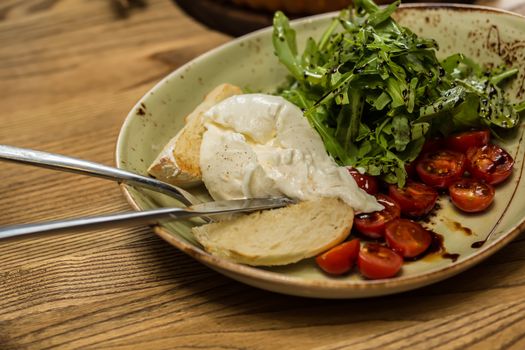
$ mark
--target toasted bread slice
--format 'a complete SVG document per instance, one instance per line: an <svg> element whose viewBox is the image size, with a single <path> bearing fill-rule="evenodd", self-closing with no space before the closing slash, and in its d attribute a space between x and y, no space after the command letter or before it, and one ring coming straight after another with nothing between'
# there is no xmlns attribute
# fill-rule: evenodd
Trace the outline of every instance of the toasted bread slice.
<svg viewBox="0 0 525 350"><path fill-rule="evenodd" d="M286 207L267 211L257 212L230 220L202 225L192 229L193 233L197 239L209 253L227 258L236 262L256 266L286 265L314 256L340 243L349 235L353 222L354 213L351 207L340 200L335 198L321 198L315 200L302 202Z"/></svg>
<svg viewBox="0 0 525 350"><path fill-rule="evenodd" d="M221 84L214 89L207 95L202 103L191 113L186 118L186 123L176 136L171 139L148 169L148 173L158 179L172 184L184 187L189 187L197 184L201 182L202 176L199 164L200 156L200 147L205 129L202 122L202 115L214 105L227 98L234 95L241 94L242 90L238 87L230 84Z"/></svg>

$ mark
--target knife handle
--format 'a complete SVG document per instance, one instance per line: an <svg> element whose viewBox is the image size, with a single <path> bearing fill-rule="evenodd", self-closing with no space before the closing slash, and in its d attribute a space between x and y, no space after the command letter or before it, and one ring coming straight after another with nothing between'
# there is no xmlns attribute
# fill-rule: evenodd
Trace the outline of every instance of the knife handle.
<svg viewBox="0 0 525 350"><path fill-rule="evenodd" d="M74 229L90 229L107 228L126 225L134 225L153 222L155 220L167 218L174 219L183 219L203 215L203 213L179 208L162 208L145 211L131 212L125 212L107 215L85 217L28 224L0 227L0 239L8 238L36 233L56 232Z"/></svg>

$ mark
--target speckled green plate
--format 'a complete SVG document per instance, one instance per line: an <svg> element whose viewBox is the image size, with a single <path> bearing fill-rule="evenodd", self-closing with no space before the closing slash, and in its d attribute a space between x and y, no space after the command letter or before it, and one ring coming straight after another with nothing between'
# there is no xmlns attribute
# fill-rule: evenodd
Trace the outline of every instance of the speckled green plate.
<svg viewBox="0 0 525 350"><path fill-rule="evenodd" d="M440 198L440 208L427 224L433 231L443 236L447 254L431 254L419 261L405 264L399 276L391 279L370 281L362 279L357 273L338 278L327 277L310 260L280 268L255 268L234 263L208 254L198 244L192 236L190 228L199 222L182 222L160 223L153 230L166 241L215 270L250 285L282 293L312 297L339 298L367 297L394 293L419 287L448 278L478 263L505 246L525 227L525 188L522 177L525 146L521 141L523 125L513 138L503 145L515 158L516 164L512 177L497 189L496 199L489 211L480 215L465 215L454 209L446 198ZM213 87L225 82L232 83L252 91L272 92L285 79L286 73L274 57L271 42L271 29L264 29L233 41L197 58L172 73L155 86L132 108L122 128L117 144L117 163L119 167L143 174L167 141L182 127L184 116L194 108ZM525 99L525 17L488 8L460 5L425 4L402 7L396 15L400 22L420 35L437 39L441 49L438 54L442 57L457 52L462 52L484 63L508 62L520 69L519 76L509 88L508 93L512 99ZM180 205L176 201L154 193L123 187L126 197L136 210L171 205ZM295 21L294 26L298 32L298 42L303 43L308 36L318 37L335 14L328 14ZM195 193L205 199L206 193L201 189L195 189Z"/></svg>

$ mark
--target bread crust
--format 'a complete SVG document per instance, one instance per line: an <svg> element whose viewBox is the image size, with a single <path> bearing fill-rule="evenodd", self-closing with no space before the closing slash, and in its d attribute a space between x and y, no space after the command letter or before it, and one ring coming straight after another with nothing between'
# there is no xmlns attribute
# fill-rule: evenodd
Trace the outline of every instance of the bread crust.
<svg viewBox="0 0 525 350"><path fill-rule="evenodd" d="M185 117L186 124L166 145L148 169L148 173L159 180L183 187L190 187L201 183L202 177L200 166L200 147L202 140L202 136L205 130L202 120L203 114L212 107L221 101L233 95L241 94L242 90L237 86L230 84L221 84L208 93L203 101L195 110Z"/></svg>

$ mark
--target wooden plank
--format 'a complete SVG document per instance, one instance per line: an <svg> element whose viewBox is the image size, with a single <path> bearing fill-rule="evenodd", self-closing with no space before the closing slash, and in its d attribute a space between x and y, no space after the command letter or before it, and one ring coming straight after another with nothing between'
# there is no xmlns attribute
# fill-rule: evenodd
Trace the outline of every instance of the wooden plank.
<svg viewBox="0 0 525 350"><path fill-rule="evenodd" d="M361 300L313 300L280 295L252 288L228 279L201 265L153 235L149 227L136 227L71 234L59 234L0 242L0 349L175 349L209 348L214 349L340 349L344 348L361 349L521 349L525 347L525 301L519 297L525 293L525 239L521 237L486 262L456 277L429 287L393 296ZM2 0L0 4L0 88L2 95L0 142L70 155L113 165L115 142L121 124L132 105L164 75L202 53L227 41L231 38L208 29L187 16L169 0L147 0L146 7L132 6L123 15L111 0ZM1 162L0 173L0 225L124 210L129 208L116 185L107 181Z"/></svg>

